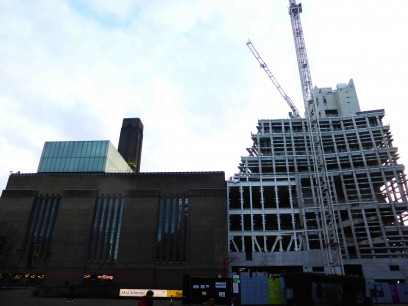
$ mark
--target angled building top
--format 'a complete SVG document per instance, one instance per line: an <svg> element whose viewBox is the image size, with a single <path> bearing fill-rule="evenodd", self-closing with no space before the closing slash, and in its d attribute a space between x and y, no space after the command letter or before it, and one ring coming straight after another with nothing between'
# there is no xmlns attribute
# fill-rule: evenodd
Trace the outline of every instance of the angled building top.
<svg viewBox="0 0 408 306"><path fill-rule="evenodd" d="M42 153L37 172L39 173L62 172L98 172L102 173L119 172L134 172L109 140L105 140L101 141L71 141L45 142Z"/></svg>

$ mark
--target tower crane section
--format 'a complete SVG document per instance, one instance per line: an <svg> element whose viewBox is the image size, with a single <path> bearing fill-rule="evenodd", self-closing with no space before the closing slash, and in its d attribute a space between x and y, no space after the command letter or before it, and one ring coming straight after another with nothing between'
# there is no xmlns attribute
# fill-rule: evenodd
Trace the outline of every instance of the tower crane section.
<svg viewBox="0 0 408 306"><path fill-rule="evenodd" d="M330 182L325 158L319 119L317 102L313 97L313 88L311 76L302 27L300 17L300 13L302 13L302 5L296 3L296 0L289 0L289 15L290 15L295 46L304 102L310 135L310 139L314 171L315 181L318 197L318 206L320 214L320 221L324 242L324 246L326 249L325 256L326 254L325 270L326 274L344 274L344 267L341 252L341 245L339 242L339 238Z"/></svg>
<svg viewBox="0 0 408 306"><path fill-rule="evenodd" d="M296 51L298 66L301 82L303 98L305 103L309 104L313 103L313 99L312 94L313 88L311 76L308 59L300 17L300 13L302 13L302 3L297 4L295 0L289 0L290 4L289 9L289 14L291 19L292 29ZM306 111L311 108L305 105Z"/></svg>
<svg viewBox="0 0 408 306"><path fill-rule="evenodd" d="M278 82L275 78L272 73L255 48L250 40L248 40L247 45L259 63L261 68L263 68L263 69L271 80L277 89L289 106L292 111L292 112L289 113L290 118L300 118L300 115L298 110L295 105L290 98L284 91Z"/></svg>

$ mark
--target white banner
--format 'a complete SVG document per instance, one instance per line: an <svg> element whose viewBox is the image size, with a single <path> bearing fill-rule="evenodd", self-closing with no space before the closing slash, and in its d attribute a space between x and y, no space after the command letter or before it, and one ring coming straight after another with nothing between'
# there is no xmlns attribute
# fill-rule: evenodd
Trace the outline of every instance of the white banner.
<svg viewBox="0 0 408 306"><path fill-rule="evenodd" d="M146 295L146 293L149 289L120 289L119 296L122 297L142 297ZM152 297L167 297L167 290L164 290L150 289L151 290L154 292L154 296Z"/></svg>

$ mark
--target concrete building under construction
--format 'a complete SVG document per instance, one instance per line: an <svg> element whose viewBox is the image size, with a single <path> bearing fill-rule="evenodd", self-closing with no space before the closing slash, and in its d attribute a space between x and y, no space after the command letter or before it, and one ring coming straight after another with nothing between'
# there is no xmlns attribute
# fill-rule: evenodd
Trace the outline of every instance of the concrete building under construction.
<svg viewBox="0 0 408 306"><path fill-rule="evenodd" d="M393 146L393 139L389 125L383 124L384 110L361 111L352 79L348 84L339 84L335 90L314 87L313 98L318 111L317 116L331 200L333 207L335 224L338 234L338 245L345 274L362 274L367 280L403 282L407 277L408 232L407 219L408 203L406 178L403 165L399 164L397 148ZM294 118L290 119L258 120L257 133L251 134L253 145L248 149L248 155L240 158L239 171L227 184L229 227L229 259L232 272L247 269L276 273L295 271L325 272L325 253L327 249L321 213L318 203L318 189L311 145L308 119Z"/></svg>

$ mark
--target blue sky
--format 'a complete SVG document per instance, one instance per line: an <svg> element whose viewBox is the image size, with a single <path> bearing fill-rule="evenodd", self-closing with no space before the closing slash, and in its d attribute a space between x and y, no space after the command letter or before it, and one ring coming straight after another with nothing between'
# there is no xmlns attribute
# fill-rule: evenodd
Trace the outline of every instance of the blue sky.
<svg viewBox="0 0 408 306"><path fill-rule="evenodd" d="M280 84L303 114L304 110L288 11L288 0L133 1L129 0L105 1L98 0L36 1L2 0L0 4L0 107L0 184L4 189L10 171L28 173L36 172L44 141L75 140L110 140L117 146L122 119L126 117L140 117L145 127L141 171L225 171L227 178L235 174L241 157L251 145L251 132L256 132L257 119L286 118L290 110L246 46L249 37ZM408 12L408 3L404 0L387 1L343 0L304 0L302 18L313 83L320 87L333 87L353 77L362 110L385 108L385 122L390 124L403 164L408 162L408 144L405 138L407 99L405 91L407 78L408 28L405 17Z"/></svg>

